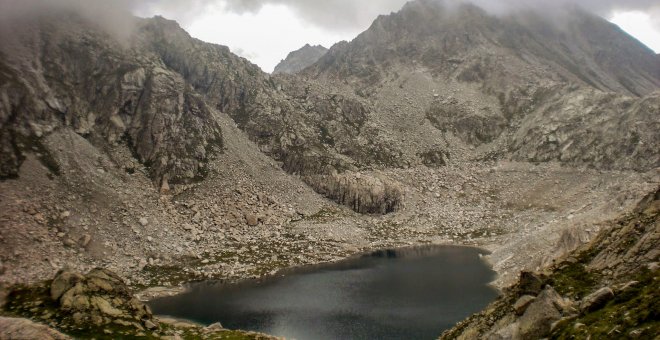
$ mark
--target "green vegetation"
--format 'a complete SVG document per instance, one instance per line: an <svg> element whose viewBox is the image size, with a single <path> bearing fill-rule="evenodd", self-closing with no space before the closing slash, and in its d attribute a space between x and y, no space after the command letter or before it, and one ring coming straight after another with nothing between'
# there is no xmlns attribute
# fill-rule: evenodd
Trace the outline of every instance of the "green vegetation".
<svg viewBox="0 0 660 340"><path fill-rule="evenodd" d="M565 263L552 274L548 283L559 293L564 296L568 296L574 299L580 299L592 292L597 286L599 282L599 275L586 270L585 265L583 261L580 261L572 263Z"/></svg>
<svg viewBox="0 0 660 340"><path fill-rule="evenodd" d="M660 333L660 274L645 270L636 276L630 278L640 282L618 295L603 308L593 312L581 315L577 318L561 323L551 335L552 339L615 339L629 338L652 339Z"/></svg>

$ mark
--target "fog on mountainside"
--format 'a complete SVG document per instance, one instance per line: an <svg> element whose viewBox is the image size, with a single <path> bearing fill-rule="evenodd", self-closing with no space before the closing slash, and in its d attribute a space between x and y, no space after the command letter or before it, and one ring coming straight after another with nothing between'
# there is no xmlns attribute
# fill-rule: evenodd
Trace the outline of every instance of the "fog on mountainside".
<svg viewBox="0 0 660 340"><path fill-rule="evenodd" d="M175 13L189 20L209 6L221 6L227 11L241 13L259 11L263 6L272 4L290 7L302 18L314 24L324 26L331 29L345 29L353 25L363 26L379 14L387 14L398 11L408 0L363 1L339 0L316 2L296 0L195 0L191 1L127 0L107 1L95 0L3 0L0 2L1 16L6 19L14 17L18 14L24 13L46 12L58 9L76 10L107 22L114 22L118 27L122 20L121 12L140 11L151 8L157 9L165 13ZM549 9L571 6L577 6L602 16L606 16L615 10L637 10L649 13L656 26L660 28L660 5L654 0L632 0L628 1L608 0L587 0L573 1L563 0L550 2L537 0L502 0L498 1L472 0L451 1L447 0L433 0L446 5L457 5L461 3L472 3L494 14L503 14L523 10L536 9L540 13L548 13Z"/></svg>

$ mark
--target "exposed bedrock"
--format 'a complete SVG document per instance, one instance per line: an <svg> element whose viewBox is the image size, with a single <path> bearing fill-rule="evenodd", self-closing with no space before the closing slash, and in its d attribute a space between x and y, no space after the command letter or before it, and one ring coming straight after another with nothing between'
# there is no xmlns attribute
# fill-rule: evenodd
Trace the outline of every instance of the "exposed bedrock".
<svg viewBox="0 0 660 340"><path fill-rule="evenodd" d="M402 201L402 190L400 184L392 180L376 174L367 174L351 172L347 172L339 174L334 173L330 175L307 176L306 181L318 192L342 204L352 208L355 212L373 214L385 214L396 211L401 207Z"/></svg>

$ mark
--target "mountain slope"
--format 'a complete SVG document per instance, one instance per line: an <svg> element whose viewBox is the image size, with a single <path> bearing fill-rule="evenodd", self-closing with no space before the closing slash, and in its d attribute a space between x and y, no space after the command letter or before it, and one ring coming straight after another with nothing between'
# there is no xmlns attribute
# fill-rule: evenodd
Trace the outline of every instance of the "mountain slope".
<svg viewBox="0 0 660 340"><path fill-rule="evenodd" d="M212 153L219 152L222 146L221 130L212 117L211 109L182 77L169 69L158 56L136 44L124 47L118 40L99 29L84 29L94 25L75 15L60 13L64 17L54 16L37 18L20 24L30 29L17 29L17 34L11 43L3 44L2 74L3 80L1 118L3 160L8 159L13 161L3 163L3 171L0 176L16 176L23 152L39 142L39 138L61 127L73 129L77 133L99 143L116 144L125 139L140 162L150 165L151 177L157 180L167 177L176 182L193 180L207 171L205 165ZM69 25L63 25L58 21L65 18Z"/></svg>
<svg viewBox="0 0 660 340"><path fill-rule="evenodd" d="M607 227L589 243L570 253L539 273L522 273L518 282L506 290L503 295L483 312L474 315L443 334L440 339L522 339L545 338L554 339L579 338L611 338L614 332L616 338L653 338L659 332L657 304L660 300L658 288L658 242L660 238L660 189L643 199L634 212L614 221L609 222Z"/></svg>
<svg viewBox="0 0 660 340"><path fill-rule="evenodd" d="M134 30L127 41L120 41L85 19L70 13L59 13L68 18L67 25L61 24L61 16L51 15L20 23L17 34L3 48L7 57L2 62L3 87L2 124L2 177L16 177L25 153L36 147L45 159L53 158L40 145L40 138L58 129L71 129L87 138L100 148L125 143L141 163L149 168L150 176L156 185L184 184L202 180L210 170L207 166L213 156L222 151L222 134L214 111L228 114L264 152L276 159L287 172L301 175L306 182L329 196L336 196L333 190L328 191L326 181L339 182L323 177L333 172L356 168L356 164L377 162L388 155L374 150L383 149L375 133L362 130L366 105L353 95L325 89L313 84L284 77L274 79L249 62L230 53L228 48L192 39L177 23L158 17L151 19L134 19ZM366 210L381 211L377 203ZM336 190L362 190L345 188L342 183ZM352 199L339 202L353 205ZM378 203L379 197L368 198ZM362 139L354 138L362 132Z"/></svg>
<svg viewBox="0 0 660 340"><path fill-rule="evenodd" d="M321 58L329 50L321 45L311 46L308 44L299 49L288 54L286 58L279 63L275 68L273 74L287 73L288 74L294 74L313 64Z"/></svg>
<svg viewBox="0 0 660 340"><path fill-rule="evenodd" d="M304 76L350 87L358 94L375 103L376 108L368 120L379 122L402 153L404 161L413 164L422 161L416 156L427 151L419 146L437 144L455 159L510 159L535 162L552 161L603 168L648 170L660 165L656 150L660 145L657 137L652 131L658 127L657 111L660 82L660 66L653 52L605 20L576 9L546 16L531 12L521 12L502 17L493 16L472 5L445 7L439 2L422 0L408 3L400 12L378 18L369 29L352 41L337 44L322 58L303 72Z"/></svg>
<svg viewBox="0 0 660 340"><path fill-rule="evenodd" d="M660 87L660 67L653 52L617 27L603 19L572 7L543 16L534 12L518 12L502 17L493 16L473 5L467 4L449 8L437 1L429 0L410 1L400 12L377 18L370 28L349 43L341 43L333 47L308 73L330 77L359 78L365 81L382 78L389 65L422 66L437 74L466 81L482 81L494 89L495 81L505 80L505 85L516 85L537 79L575 82L590 85L601 90L638 95L648 94Z"/></svg>

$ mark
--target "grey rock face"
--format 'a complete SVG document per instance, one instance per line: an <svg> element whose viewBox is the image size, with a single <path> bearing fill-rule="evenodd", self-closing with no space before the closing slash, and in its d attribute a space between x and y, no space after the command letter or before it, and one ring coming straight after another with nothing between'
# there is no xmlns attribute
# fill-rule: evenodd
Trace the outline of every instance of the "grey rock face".
<svg viewBox="0 0 660 340"><path fill-rule="evenodd" d="M17 35L15 44L22 46L41 46L41 50L2 51L9 57L3 58L0 75L2 79L0 113L1 121L3 162L0 177L15 176L22 160L24 151L42 148L40 138L55 129L70 129L94 141L98 146L115 144L124 141L128 143L140 161L150 166L152 179L157 182L167 173L171 181L189 181L204 175L206 159L222 145L221 130L212 117L211 110L189 84L178 74L167 69L164 61L141 43L139 30L127 46L75 15L69 15L70 19L65 26L52 17L43 17L31 22L21 22L25 30L38 33ZM42 158L48 158L48 150L42 150ZM5 49L11 48L12 44L4 44Z"/></svg>
<svg viewBox="0 0 660 340"><path fill-rule="evenodd" d="M461 105L456 99L443 101L434 101L427 112L427 117L435 127L444 132L451 132L457 136L466 143L470 145L478 145L491 142L501 135L504 131L507 125L507 120L500 113L489 110L482 110L482 112L476 112L468 105Z"/></svg>
<svg viewBox="0 0 660 340"><path fill-rule="evenodd" d="M364 175L347 172L342 174L334 174L327 176L319 176L307 179L319 192L335 200L340 203L350 207L355 211L360 213L385 214L398 210L401 204L402 191L400 186L393 181L381 177Z"/></svg>
<svg viewBox="0 0 660 340"><path fill-rule="evenodd" d="M279 74L283 73L290 74L294 74L317 62L329 50L321 45L311 46L307 44L299 49L288 54L288 56L275 67L273 74Z"/></svg>
<svg viewBox="0 0 660 340"><path fill-rule="evenodd" d="M652 169L660 164L660 141L656 132L660 127L660 122L657 118L657 112L660 112L660 93L655 93L642 98L632 98L589 90L581 91L562 91L542 105L537 114L522 119L519 130L514 132L510 138L509 150L513 152L513 158L521 160L538 162L555 161L571 164L589 164L600 169L621 169L644 170Z"/></svg>

